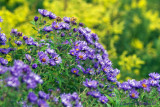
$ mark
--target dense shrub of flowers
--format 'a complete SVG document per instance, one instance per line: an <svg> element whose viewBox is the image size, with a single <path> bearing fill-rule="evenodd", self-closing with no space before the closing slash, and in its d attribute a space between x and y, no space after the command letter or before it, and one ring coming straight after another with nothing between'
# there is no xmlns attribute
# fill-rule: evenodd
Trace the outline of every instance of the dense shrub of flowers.
<svg viewBox="0 0 160 107"><path fill-rule="evenodd" d="M61 18L53 13L43 9L38 9L38 11L41 15L41 17L35 16L33 21L31 22L34 26L33 29L38 33L34 36L30 35L30 37L20 32L16 29L12 29L10 33L11 37L12 38L8 38L4 33L0 33L0 41L4 48L1 48L0 51L1 56L0 61L1 65L0 66L0 106L16 106L20 105L25 107L32 106L46 107L53 106L62 106L70 107L74 106L76 107L103 106L110 105L116 106L121 105L121 101L126 102L130 100L142 102L151 98L147 96L155 95L156 104L159 104L158 99L160 88L159 82L160 74L156 73L149 73L150 78L139 81L134 80L129 80L125 82L121 83L117 81L116 76L121 72L116 68L115 70L112 66L112 62L109 60L107 51L103 47L99 42L98 36L82 23L78 23L75 17L65 17ZM3 59L8 55L11 56L12 60ZM18 48L23 45L24 49ZM5 47L7 43L9 47ZM1 23L3 21L0 17Z"/></svg>

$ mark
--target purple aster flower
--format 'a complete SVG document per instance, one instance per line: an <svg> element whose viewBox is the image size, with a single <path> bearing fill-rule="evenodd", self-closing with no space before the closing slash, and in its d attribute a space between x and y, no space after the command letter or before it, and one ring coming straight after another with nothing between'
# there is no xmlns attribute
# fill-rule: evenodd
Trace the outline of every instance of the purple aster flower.
<svg viewBox="0 0 160 107"><path fill-rule="evenodd" d="M22 33L20 32L18 32L17 36L22 37Z"/></svg>
<svg viewBox="0 0 160 107"><path fill-rule="evenodd" d="M98 69L99 65L99 63L97 62L94 63L94 68L97 69Z"/></svg>
<svg viewBox="0 0 160 107"><path fill-rule="evenodd" d="M117 87L120 88L121 88L121 83L120 82L116 82Z"/></svg>
<svg viewBox="0 0 160 107"><path fill-rule="evenodd" d="M25 63L20 60L14 60L14 66L18 69L19 69L23 68L24 64Z"/></svg>
<svg viewBox="0 0 160 107"><path fill-rule="evenodd" d="M35 103L36 102L38 98L35 94L34 92L29 92L28 97L29 102Z"/></svg>
<svg viewBox="0 0 160 107"><path fill-rule="evenodd" d="M6 35L4 33L0 33L0 43L1 45L5 45L6 40L7 42Z"/></svg>
<svg viewBox="0 0 160 107"><path fill-rule="evenodd" d="M12 29L11 32L11 34L17 35L18 31L17 33L17 29Z"/></svg>
<svg viewBox="0 0 160 107"><path fill-rule="evenodd" d="M92 30L87 27L85 29L85 31L88 33L92 32L90 31Z"/></svg>
<svg viewBox="0 0 160 107"><path fill-rule="evenodd" d="M74 48L70 50L70 55L75 56L77 51L76 51Z"/></svg>
<svg viewBox="0 0 160 107"><path fill-rule="evenodd" d="M0 59L0 63L5 66L5 65L9 64L8 63L7 59L1 58Z"/></svg>
<svg viewBox="0 0 160 107"><path fill-rule="evenodd" d="M8 68L3 66L0 66L0 74L5 74L3 73L7 72Z"/></svg>
<svg viewBox="0 0 160 107"><path fill-rule="evenodd" d="M8 77L6 80L7 85L11 87L17 87L21 84L20 83L17 77Z"/></svg>
<svg viewBox="0 0 160 107"><path fill-rule="evenodd" d="M128 80L129 85L132 87L139 88L140 86L140 82L139 82L134 79L130 80Z"/></svg>
<svg viewBox="0 0 160 107"><path fill-rule="evenodd" d="M141 83L141 88L142 88L147 91L149 92L150 90L150 85L148 80L145 79L140 81Z"/></svg>
<svg viewBox="0 0 160 107"><path fill-rule="evenodd" d="M86 73L91 74L89 75L94 75L95 73L93 68L87 68L86 71Z"/></svg>
<svg viewBox="0 0 160 107"><path fill-rule="evenodd" d="M81 46L76 46L75 49L76 53L77 52L81 51Z"/></svg>
<svg viewBox="0 0 160 107"><path fill-rule="evenodd" d="M69 94L64 94L66 93L60 95L62 103L64 106L70 106L68 107L72 106L71 102L70 104L72 96L69 92Z"/></svg>
<svg viewBox="0 0 160 107"><path fill-rule="evenodd" d="M25 75L26 74L28 74L32 72L29 65L25 64L24 65L21 69L22 69L22 73Z"/></svg>
<svg viewBox="0 0 160 107"><path fill-rule="evenodd" d="M98 84L99 84L98 81L94 80L93 80L89 79L91 80L85 79L87 80L83 82L83 85L89 88L97 88Z"/></svg>
<svg viewBox="0 0 160 107"><path fill-rule="evenodd" d="M52 23L52 28L55 30L62 29L60 25L55 21Z"/></svg>
<svg viewBox="0 0 160 107"><path fill-rule="evenodd" d="M44 17L45 17L49 16L50 12L46 11L48 10L42 9L38 9L38 12Z"/></svg>
<svg viewBox="0 0 160 107"><path fill-rule="evenodd" d="M87 55L83 52L78 52L76 56L77 56L77 59L84 60L85 60L87 59Z"/></svg>
<svg viewBox="0 0 160 107"><path fill-rule="evenodd" d="M105 96L101 96L100 95L99 100L102 104L105 104L109 101L107 97Z"/></svg>
<svg viewBox="0 0 160 107"><path fill-rule="evenodd" d="M52 19L56 19L57 16L51 12L49 12L49 18Z"/></svg>
<svg viewBox="0 0 160 107"><path fill-rule="evenodd" d="M131 98L136 99L139 97L139 94L136 90L132 89L129 94Z"/></svg>
<svg viewBox="0 0 160 107"><path fill-rule="evenodd" d="M49 94L44 93L46 92L40 91L39 90L38 96L39 94L39 98L47 100L48 98L49 100Z"/></svg>
<svg viewBox="0 0 160 107"><path fill-rule="evenodd" d="M35 63L32 65L33 70L34 69L36 69L38 65Z"/></svg>
<svg viewBox="0 0 160 107"><path fill-rule="evenodd" d="M0 22L4 21L3 20L0 16Z"/></svg>
<svg viewBox="0 0 160 107"><path fill-rule="evenodd" d="M110 72L110 67L104 66L102 66L102 69L104 73L109 74Z"/></svg>
<svg viewBox="0 0 160 107"><path fill-rule="evenodd" d="M95 54L93 53L89 53L91 54L88 54L89 59L91 60L95 59Z"/></svg>
<svg viewBox="0 0 160 107"><path fill-rule="evenodd" d="M38 52L39 58L41 63L44 64L48 64L49 61L49 57L43 52Z"/></svg>
<svg viewBox="0 0 160 107"><path fill-rule="evenodd" d="M32 79L37 83L38 83L42 84L43 82L43 81L40 76L32 72L30 73L29 73L28 77Z"/></svg>
<svg viewBox="0 0 160 107"><path fill-rule="evenodd" d="M37 83L35 81L31 81L33 82L27 84L27 89L33 89L37 87Z"/></svg>
<svg viewBox="0 0 160 107"><path fill-rule="evenodd" d="M79 100L78 94L75 92L73 93L72 94L72 99L75 100Z"/></svg>
<svg viewBox="0 0 160 107"><path fill-rule="evenodd" d="M61 44L70 44L71 46L71 44L67 39L66 41Z"/></svg>
<svg viewBox="0 0 160 107"><path fill-rule="evenodd" d="M78 101L77 100L74 106L77 107L83 107L82 103Z"/></svg>
<svg viewBox="0 0 160 107"><path fill-rule="evenodd" d="M45 100L39 99L38 102L38 107L49 107L49 105Z"/></svg>
<svg viewBox="0 0 160 107"><path fill-rule="evenodd" d="M99 85L100 88L103 88L104 86L101 82Z"/></svg>
<svg viewBox="0 0 160 107"><path fill-rule="evenodd" d="M56 54L54 49L52 49L48 48L47 50L46 48L46 52L50 55Z"/></svg>
<svg viewBox="0 0 160 107"><path fill-rule="evenodd" d="M55 66L56 64L56 62L52 59L50 59L49 62L50 66Z"/></svg>
<svg viewBox="0 0 160 107"><path fill-rule="evenodd" d="M107 80L112 82L116 82L117 80L117 78L111 76L107 76Z"/></svg>
<svg viewBox="0 0 160 107"><path fill-rule="evenodd" d="M83 27L85 25L83 23L79 23L79 26Z"/></svg>
<svg viewBox="0 0 160 107"><path fill-rule="evenodd" d="M73 68L72 67L71 72L78 75L79 71L77 68Z"/></svg>
<svg viewBox="0 0 160 107"><path fill-rule="evenodd" d="M56 54L57 55L53 55L52 58L57 64L63 63L62 62L62 60L60 56Z"/></svg>
<svg viewBox="0 0 160 107"><path fill-rule="evenodd" d="M73 28L73 32L77 32L77 29L75 28Z"/></svg>
<svg viewBox="0 0 160 107"><path fill-rule="evenodd" d="M103 47L100 43L96 42L95 41L94 47L95 45L95 48L99 49L103 49Z"/></svg>
<svg viewBox="0 0 160 107"><path fill-rule="evenodd" d="M157 88L157 91L160 92L160 84Z"/></svg>
<svg viewBox="0 0 160 107"><path fill-rule="evenodd" d="M69 23L70 23L70 17L64 17L63 20L64 22Z"/></svg>
<svg viewBox="0 0 160 107"><path fill-rule="evenodd" d="M86 31L81 27L79 27L78 30L79 33L83 35L84 35Z"/></svg>
<svg viewBox="0 0 160 107"><path fill-rule="evenodd" d="M126 90L130 90L131 88L128 82L125 82L121 83L121 88L126 91Z"/></svg>
<svg viewBox="0 0 160 107"><path fill-rule="evenodd" d="M98 36L94 33L92 33L91 35L93 39L94 39L97 43L99 39Z"/></svg>
<svg viewBox="0 0 160 107"><path fill-rule="evenodd" d="M35 23L37 21L39 17L35 16L34 19Z"/></svg>
<svg viewBox="0 0 160 107"><path fill-rule="evenodd" d="M28 37L27 36L23 36L23 40L28 40Z"/></svg>
<svg viewBox="0 0 160 107"><path fill-rule="evenodd" d="M64 37L65 35L65 33L63 31L61 34L61 37Z"/></svg>
<svg viewBox="0 0 160 107"><path fill-rule="evenodd" d="M85 70L81 65L77 65L77 67L81 70L83 71L81 72L85 72Z"/></svg>
<svg viewBox="0 0 160 107"><path fill-rule="evenodd" d="M94 98L99 98L101 95L102 94L98 91L92 91L91 96L96 97Z"/></svg>
<svg viewBox="0 0 160 107"><path fill-rule="evenodd" d="M103 62L103 59L101 55L100 54L96 54L96 58L99 62L99 64L102 60Z"/></svg>
<svg viewBox="0 0 160 107"><path fill-rule="evenodd" d="M31 62L32 57L30 56L32 55L26 54L25 55L26 59Z"/></svg>
<svg viewBox="0 0 160 107"><path fill-rule="evenodd" d="M53 100L57 105L59 100L57 97L54 97Z"/></svg>
<svg viewBox="0 0 160 107"><path fill-rule="evenodd" d="M94 43L91 37L89 35L91 34L87 34L85 37L85 39L87 42L88 43L93 45Z"/></svg>
<svg viewBox="0 0 160 107"><path fill-rule="evenodd" d="M34 43L34 41L32 37L28 38L30 39L25 40L25 43L28 45L33 45Z"/></svg>
<svg viewBox="0 0 160 107"><path fill-rule="evenodd" d="M88 96L92 94L92 91L89 91L85 94Z"/></svg>
<svg viewBox="0 0 160 107"><path fill-rule="evenodd" d="M50 26L46 26L42 29L47 32L53 31L53 30Z"/></svg>
<svg viewBox="0 0 160 107"><path fill-rule="evenodd" d="M151 86L158 86L159 84L159 80L154 80L156 79L149 78L149 82Z"/></svg>
<svg viewBox="0 0 160 107"><path fill-rule="evenodd" d="M22 75L22 69L17 67L18 66L13 66L12 68L11 66L9 70L12 76L18 77Z"/></svg>
<svg viewBox="0 0 160 107"><path fill-rule="evenodd" d="M160 78L160 74L158 73L152 72L154 73L150 73L149 76L154 79L157 80L159 80Z"/></svg>
<svg viewBox="0 0 160 107"><path fill-rule="evenodd" d="M3 54L8 54L10 51L9 47L8 49L6 48L0 48L0 52Z"/></svg>
<svg viewBox="0 0 160 107"><path fill-rule="evenodd" d="M70 29L70 25L66 23L62 22L60 24L59 22L59 27L60 25L61 29L68 30Z"/></svg>

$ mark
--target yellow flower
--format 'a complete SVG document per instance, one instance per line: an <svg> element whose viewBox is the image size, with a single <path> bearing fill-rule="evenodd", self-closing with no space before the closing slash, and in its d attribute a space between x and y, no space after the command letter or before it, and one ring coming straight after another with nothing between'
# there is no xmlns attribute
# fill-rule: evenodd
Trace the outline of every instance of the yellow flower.
<svg viewBox="0 0 160 107"><path fill-rule="evenodd" d="M7 54L5 60L6 58L9 62L12 61L12 57L11 56Z"/></svg>
<svg viewBox="0 0 160 107"><path fill-rule="evenodd" d="M132 79L132 78L127 76L125 79L127 80Z"/></svg>
<svg viewBox="0 0 160 107"><path fill-rule="evenodd" d="M121 76L121 74L118 74L117 77L118 80Z"/></svg>
<svg viewBox="0 0 160 107"><path fill-rule="evenodd" d="M137 69L135 69L134 72L136 75L139 75L139 70Z"/></svg>
<svg viewBox="0 0 160 107"><path fill-rule="evenodd" d="M143 42L137 39L136 39L131 42L131 46L137 49L143 49L144 45L143 47Z"/></svg>

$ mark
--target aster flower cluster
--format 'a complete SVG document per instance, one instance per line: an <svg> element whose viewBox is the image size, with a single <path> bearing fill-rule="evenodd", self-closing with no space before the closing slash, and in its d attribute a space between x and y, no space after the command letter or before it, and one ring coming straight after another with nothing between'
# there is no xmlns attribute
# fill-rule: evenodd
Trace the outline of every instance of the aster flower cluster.
<svg viewBox="0 0 160 107"><path fill-rule="evenodd" d="M31 24L35 25L34 29L36 30L38 34L33 36L27 36L16 30L18 29L12 29L10 33L12 38L7 39L4 33L0 33L0 44L3 45L9 44L10 47L6 48L0 48L0 55L1 53L0 62L0 82L2 81L5 87L9 88L13 91L22 92L26 91L26 93L20 94L24 99L20 99L23 101L23 106L38 105L40 107L49 107L49 105L57 105L69 107L75 106L76 107L83 107L82 102L84 103L91 99L91 101L96 102L99 104L104 104L105 107L107 103L111 103L109 98L117 98L117 96L114 92L114 89L118 89L120 91L126 91L124 93L128 92L128 96L133 99L138 99L142 92L141 90L144 90L144 92L150 92L152 88L157 88L157 91L160 92L160 86L159 84L160 74L156 73L149 73L150 78L137 81L134 79L126 81L122 83L118 82L116 76L121 72L116 68L115 70L112 66L112 62L109 60L107 51L103 47L99 42L98 36L82 23L77 24L76 18L72 17L64 17L62 18L44 9L38 9L38 12L43 16L41 17L35 16ZM51 94L45 94L46 90L52 90L57 88L62 91L51 92ZM2 93L2 99L7 100L3 98L7 94L0 89L0 93ZM8 60L7 56L9 56L14 60ZM45 21L46 17L50 19L50 21ZM80 101L82 96L82 100L87 99L87 101ZM2 22L1 16L0 18L0 22ZM38 92L38 96L34 94ZM72 94L68 92L73 92ZM22 95L24 94L24 98ZM116 87L115 82L117 85Z"/></svg>
<svg viewBox="0 0 160 107"><path fill-rule="evenodd" d="M45 101L49 99L49 94L44 93L46 92L40 91L39 90L38 96L38 98L34 92L30 92L28 95L28 99L27 97L28 101L29 102L33 104L36 104L40 107L49 107L49 104ZM22 105L25 106L23 105L27 106L27 102L26 100L25 104Z"/></svg>
<svg viewBox="0 0 160 107"><path fill-rule="evenodd" d="M26 83L28 89L32 88L36 88L37 84L42 84L43 82L43 81L40 76L36 74L33 72L32 71L29 66L30 65L24 64L25 63L19 60L15 60L14 62L14 66L10 67L3 67L2 65L2 68L4 68L2 73L6 72L7 70L11 73L10 74L5 80L5 81L7 85L7 86L14 87L19 87L21 82L21 81L25 83Z"/></svg>
<svg viewBox="0 0 160 107"><path fill-rule="evenodd" d="M150 78L148 79L144 79L140 81L136 81L135 79L129 80L125 82L121 83L117 82L117 86L121 89L123 89L125 91L129 91L129 94L131 98L135 99L139 98L140 93L138 91L139 89L143 89L144 91L145 93L145 91L150 92L152 88L157 88L158 91L160 86L159 84L160 76L160 74L158 73L154 73L156 72L152 73L149 74Z"/></svg>
<svg viewBox="0 0 160 107"><path fill-rule="evenodd" d="M7 42L6 35L4 33L0 33L0 43L1 45L5 45L6 40Z"/></svg>
<svg viewBox="0 0 160 107"><path fill-rule="evenodd" d="M75 92L71 94L69 93L70 94L65 94L65 93L60 95L62 103L65 107L72 107L74 104L74 107L83 107L82 102L81 104L80 99L77 93Z"/></svg>
<svg viewBox="0 0 160 107"><path fill-rule="evenodd" d="M62 63L62 60L61 57L55 52L55 50L51 49L50 48L46 49L45 53L41 51L41 52L38 52L39 59L42 64L48 64L49 63L50 66L55 66L56 64L59 64ZM47 54L49 54L47 55ZM48 56L49 55L49 56ZM49 57L50 57L50 58Z"/></svg>
<svg viewBox="0 0 160 107"><path fill-rule="evenodd" d="M6 40L7 42L6 35L3 33L1 33L1 27L0 30L0 45L5 45ZM4 21L3 20L0 16L0 22Z"/></svg>

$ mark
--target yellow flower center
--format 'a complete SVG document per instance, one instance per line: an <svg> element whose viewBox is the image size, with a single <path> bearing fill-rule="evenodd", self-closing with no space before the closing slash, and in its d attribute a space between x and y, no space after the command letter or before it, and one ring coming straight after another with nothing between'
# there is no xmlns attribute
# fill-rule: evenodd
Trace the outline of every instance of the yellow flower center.
<svg viewBox="0 0 160 107"><path fill-rule="evenodd" d="M92 72L90 69L89 72Z"/></svg>
<svg viewBox="0 0 160 107"><path fill-rule="evenodd" d="M55 57L55 60L58 60L58 57Z"/></svg>
<svg viewBox="0 0 160 107"><path fill-rule="evenodd" d="M107 71L107 69L105 68L102 70Z"/></svg>
<svg viewBox="0 0 160 107"><path fill-rule="evenodd" d="M46 59L44 58L43 57L42 62L46 62Z"/></svg>
<svg viewBox="0 0 160 107"><path fill-rule="evenodd" d="M75 70L72 72L76 73L78 71Z"/></svg>
<svg viewBox="0 0 160 107"><path fill-rule="evenodd" d="M81 59L83 59L83 56L81 55L78 57Z"/></svg>
<svg viewBox="0 0 160 107"><path fill-rule="evenodd" d="M147 85L143 83L142 85L145 89L147 86Z"/></svg>
<svg viewBox="0 0 160 107"><path fill-rule="evenodd" d="M133 97L135 97L135 94L133 93L130 95Z"/></svg>
<svg viewBox="0 0 160 107"><path fill-rule="evenodd" d="M55 25L55 28L58 28L58 25Z"/></svg>

